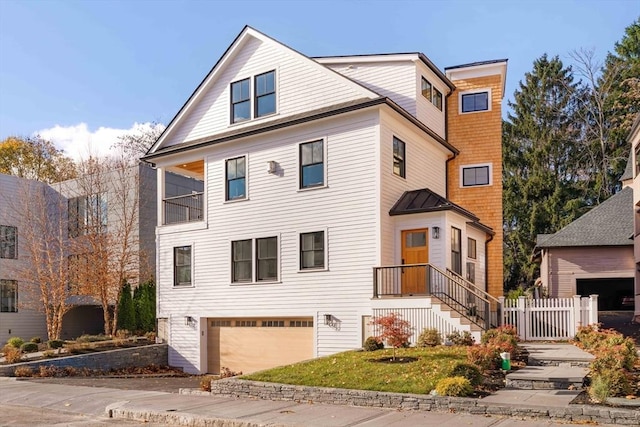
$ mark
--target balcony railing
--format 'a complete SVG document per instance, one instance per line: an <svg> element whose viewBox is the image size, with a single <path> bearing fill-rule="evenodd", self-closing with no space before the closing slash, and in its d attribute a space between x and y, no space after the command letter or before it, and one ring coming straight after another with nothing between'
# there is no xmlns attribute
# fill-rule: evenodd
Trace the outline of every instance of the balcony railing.
<svg viewBox="0 0 640 427"><path fill-rule="evenodd" d="M163 221L163 225L197 221L203 220L203 192L186 195L167 198L163 200L164 214Z"/></svg>
<svg viewBox="0 0 640 427"><path fill-rule="evenodd" d="M428 296L435 297L455 311L460 313L474 323L486 329L499 325L499 304L495 305L484 293L460 277L443 271L429 264L415 264L380 267L374 267L373 288L375 298L389 296L401 297L406 296Z"/></svg>

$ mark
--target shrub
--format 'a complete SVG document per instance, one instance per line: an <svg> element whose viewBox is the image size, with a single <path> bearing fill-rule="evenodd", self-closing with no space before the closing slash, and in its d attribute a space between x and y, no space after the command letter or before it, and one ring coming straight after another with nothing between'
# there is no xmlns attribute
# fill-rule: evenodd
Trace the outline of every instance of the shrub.
<svg viewBox="0 0 640 427"><path fill-rule="evenodd" d="M24 340L22 338L18 337L12 337L7 340L7 344L11 345L12 346L17 349L19 349L22 345L24 342Z"/></svg>
<svg viewBox="0 0 640 427"><path fill-rule="evenodd" d="M57 349L63 347L64 343L65 342L61 340L57 340L53 339L54 340L49 340L47 343L48 348L53 349Z"/></svg>
<svg viewBox="0 0 640 427"><path fill-rule="evenodd" d="M517 299L521 296L528 296L527 291L521 286L517 287L519 288L513 289L512 289L507 292L506 299Z"/></svg>
<svg viewBox="0 0 640 427"><path fill-rule="evenodd" d="M40 337L32 337L30 340L30 342L38 344L42 342L42 341Z"/></svg>
<svg viewBox="0 0 640 427"><path fill-rule="evenodd" d="M427 347L432 347L437 346L442 344L441 333L435 328L425 328L420 334L417 341L417 346L422 348Z"/></svg>
<svg viewBox="0 0 640 427"><path fill-rule="evenodd" d="M591 384L588 389L588 393L591 399L597 403L604 403L610 396L610 386L609 379L602 375L597 375L592 378Z"/></svg>
<svg viewBox="0 0 640 427"><path fill-rule="evenodd" d="M512 336L517 343L518 339L517 329L512 325L504 325L497 328L490 329L485 332L481 337L481 343L486 344L496 337L504 335Z"/></svg>
<svg viewBox="0 0 640 427"><path fill-rule="evenodd" d="M206 375L201 378L199 385L201 391L211 392L211 382L216 379L215 378L215 377L208 375Z"/></svg>
<svg viewBox="0 0 640 427"><path fill-rule="evenodd" d="M472 395L473 389L468 379L463 377L457 376L456 377L444 378L437 382L435 389L438 395L462 397Z"/></svg>
<svg viewBox="0 0 640 427"><path fill-rule="evenodd" d="M13 345L8 344L4 346L3 351L5 359L6 362L10 364L16 363L20 361L22 357L22 353L20 349L13 346Z"/></svg>
<svg viewBox="0 0 640 427"><path fill-rule="evenodd" d="M450 377L462 377L468 379L472 387L476 387L483 383L483 377L480 371L476 366L466 363L457 363L453 368L449 374Z"/></svg>
<svg viewBox="0 0 640 427"><path fill-rule="evenodd" d="M14 374L17 377L29 377L33 376L33 372L31 368L27 366L20 366L15 369Z"/></svg>
<svg viewBox="0 0 640 427"><path fill-rule="evenodd" d="M630 394L632 391L631 381L627 372L619 370L606 370L594 374L588 391L591 398L599 402L604 402L608 397L615 396L624 396Z"/></svg>
<svg viewBox="0 0 640 427"><path fill-rule="evenodd" d="M385 342L393 348L393 358L395 361L396 349L407 346L410 337L413 333L410 326L409 322L403 319L400 314L393 312L385 316L374 317L370 323L375 326L380 330L380 334L376 338L382 342Z"/></svg>
<svg viewBox="0 0 640 427"><path fill-rule="evenodd" d="M131 286L128 282L124 282L122 287L118 304L117 324L120 329L132 330L136 328L136 312L132 296L133 294Z"/></svg>
<svg viewBox="0 0 640 427"><path fill-rule="evenodd" d="M135 290L133 294L133 304L135 308L135 312L136 328L144 332L155 330L156 318L156 290L154 281L151 280L139 285Z"/></svg>
<svg viewBox="0 0 640 427"><path fill-rule="evenodd" d="M497 347L486 345L474 345L467 348L467 358L470 364L477 366L481 371L485 371L498 369L501 363L500 351Z"/></svg>
<svg viewBox="0 0 640 427"><path fill-rule="evenodd" d="M371 336L366 339L364 343L363 348L365 351L374 351L379 350L384 348L384 344L377 339L378 338L372 337Z"/></svg>
<svg viewBox="0 0 640 427"><path fill-rule="evenodd" d="M242 373L241 371L237 372L233 371L230 369L226 367L221 367L220 376L219 376L221 379L235 376L242 375Z"/></svg>
<svg viewBox="0 0 640 427"><path fill-rule="evenodd" d="M117 330L115 335L116 337L117 338L122 340L127 338L132 335L131 334L129 330L125 329L121 329Z"/></svg>
<svg viewBox="0 0 640 427"><path fill-rule="evenodd" d="M69 344L64 347L70 355L71 354L78 354L82 353L85 347L81 344Z"/></svg>
<svg viewBox="0 0 640 427"><path fill-rule="evenodd" d="M25 353L29 353L38 351L38 344L32 342L29 342L22 344L21 348L20 346L21 351Z"/></svg>
<svg viewBox="0 0 640 427"><path fill-rule="evenodd" d="M60 370L60 369L54 366L39 365L39 370L37 376L42 377L53 377L62 376L59 374Z"/></svg>
<svg viewBox="0 0 640 427"><path fill-rule="evenodd" d="M469 346L474 345L475 341L473 337L470 332L466 331L461 332L459 331L455 331L445 337L454 345L459 346Z"/></svg>
<svg viewBox="0 0 640 427"><path fill-rule="evenodd" d="M51 358L55 357L55 352L52 350L47 350L43 352L43 357L46 358Z"/></svg>

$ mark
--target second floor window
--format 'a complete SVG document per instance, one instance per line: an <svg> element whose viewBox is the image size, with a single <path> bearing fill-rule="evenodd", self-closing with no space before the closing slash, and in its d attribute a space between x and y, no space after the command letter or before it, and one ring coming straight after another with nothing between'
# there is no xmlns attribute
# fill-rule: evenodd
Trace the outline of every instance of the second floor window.
<svg viewBox="0 0 640 427"><path fill-rule="evenodd" d="M490 184L490 169L489 165L480 165L478 166L471 166L462 168L462 187L482 186Z"/></svg>
<svg viewBox="0 0 640 427"><path fill-rule="evenodd" d="M233 283L270 282L278 281L278 237L273 237L240 240L232 242L232 270L231 274Z"/></svg>
<svg viewBox="0 0 640 427"><path fill-rule="evenodd" d="M14 313L18 311L17 299L18 295L17 281L13 280L0 280L0 312L9 313Z"/></svg>
<svg viewBox="0 0 640 427"><path fill-rule="evenodd" d="M304 233L300 234L300 270L315 269L322 269L326 268L325 259L325 235L324 231L320 231L316 232Z"/></svg>
<svg viewBox="0 0 640 427"><path fill-rule="evenodd" d="M239 158L228 159L226 162L226 200L244 199L246 196L246 157L237 157Z"/></svg>
<svg viewBox="0 0 640 427"><path fill-rule="evenodd" d="M477 259L477 244L476 240L472 238L468 238L468 243L467 254L468 258Z"/></svg>
<svg viewBox="0 0 640 427"><path fill-rule="evenodd" d="M405 178L406 177L405 170L405 143L394 136L393 141L393 171L395 175Z"/></svg>
<svg viewBox="0 0 640 427"><path fill-rule="evenodd" d="M324 185L324 153L323 140L316 141L300 144L300 188L308 188L322 186Z"/></svg>
<svg viewBox="0 0 640 427"><path fill-rule="evenodd" d="M481 111L486 111L489 109L488 98L488 92L478 92L480 93L461 94L462 106L461 112L463 113Z"/></svg>
<svg viewBox="0 0 640 427"><path fill-rule="evenodd" d="M255 117L261 117L270 114L275 113L276 109L275 84L275 71L271 71L255 77Z"/></svg>
<svg viewBox="0 0 640 427"><path fill-rule="evenodd" d="M174 286L192 286L192 271L191 266L192 250L192 246L183 246L179 247L174 247Z"/></svg>
<svg viewBox="0 0 640 427"><path fill-rule="evenodd" d="M250 79L247 78L231 84L231 120L233 124L242 121L251 119L250 97Z"/></svg>
<svg viewBox="0 0 640 427"><path fill-rule="evenodd" d="M95 194L91 195L72 198L68 200L68 217L69 237L77 237L83 235L106 232L108 216L108 208L106 194Z"/></svg>
<svg viewBox="0 0 640 427"><path fill-rule="evenodd" d="M0 258L9 259L17 259L17 228L13 226L0 225Z"/></svg>
<svg viewBox="0 0 640 427"><path fill-rule="evenodd" d="M422 94L427 100L431 101L432 99L432 86L430 82L423 77L421 79L421 90Z"/></svg>

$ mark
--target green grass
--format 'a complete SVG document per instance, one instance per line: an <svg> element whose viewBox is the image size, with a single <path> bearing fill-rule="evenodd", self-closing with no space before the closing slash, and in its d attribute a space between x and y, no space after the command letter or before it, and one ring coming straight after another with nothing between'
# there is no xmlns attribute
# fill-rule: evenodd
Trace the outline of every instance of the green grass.
<svg viewBox="0 0 640 427"><path fill-rule="evenodd" d="M359 351L350 351L291 365L284 366L240 377L249 380L299 385L406 393L426 394L430 392L441 378L445 378L456 362L466 362L466 347L448 347L440 346L431 348L412 348L396 350L396 357L412 357L419 360L408 363L381 363L374 360L392 357L392 349L386 349L373 352Z"/></svg>

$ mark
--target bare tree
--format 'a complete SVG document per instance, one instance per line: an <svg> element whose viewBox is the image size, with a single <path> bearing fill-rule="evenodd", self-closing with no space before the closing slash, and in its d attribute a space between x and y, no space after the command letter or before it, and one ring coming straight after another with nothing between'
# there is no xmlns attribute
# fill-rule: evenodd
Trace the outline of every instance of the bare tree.
<svg viewBox="0 0 640 427"><path fill-rule="evenodd" d="M5 200L6 205L19 220L18 225L20 236L20 250L25 259L15 267L15 272L21 284L19 306L44 312L49 339L59 339L62 331L63 316L73 307L69 285L69 274L67 262L68 248L66 212L66 201L51 187L37 182L24 180L20 189L22 197L12 200Z"/></svg>
<svg viewBox="0 0 640 427"><path fill-rule="evenodd" d="M166 127L162 124L157 122L151 122L137 125L132 132L118 137L118 141L114 145L115 148L119 148L132 160L137 161L144 155L157 140L164 131Z"/></svg>

